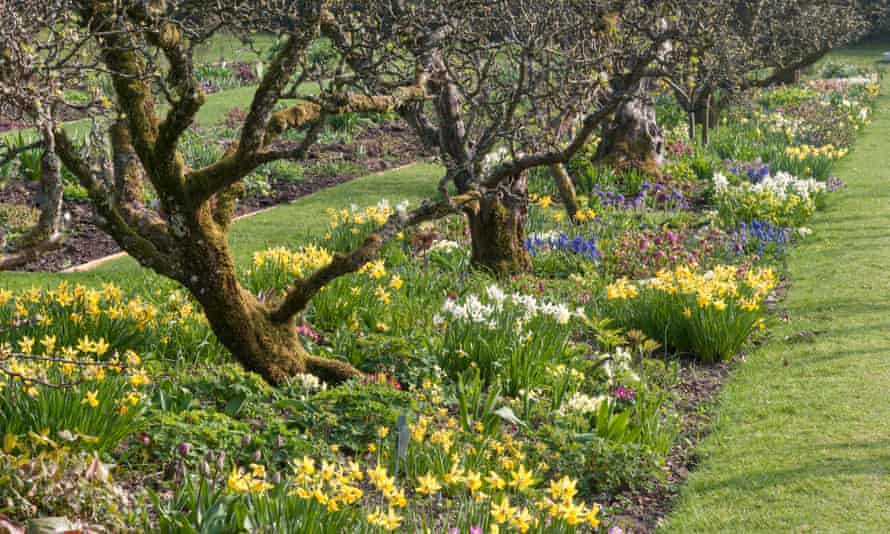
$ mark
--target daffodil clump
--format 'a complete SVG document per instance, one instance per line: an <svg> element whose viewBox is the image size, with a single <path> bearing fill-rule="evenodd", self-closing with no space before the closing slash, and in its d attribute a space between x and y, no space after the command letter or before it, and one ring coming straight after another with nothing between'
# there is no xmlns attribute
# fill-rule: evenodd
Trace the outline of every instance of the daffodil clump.
<svg viewBox="0 0 890 534"><path fill-rule="evenodd" d="M778 226L796 228L804 226L816 211L818 198L826 191L826 184L813 179L800 179L786 172L780 172L766 176L760 181L756 183L744 181L734 186L724 174L717 172L713 178L714 196L721 221L726 227L733 228L744 222L764 221Z"/></svg>
<svg viewBox="0 0 890 534"><path fill-rule="evenodd" d="M226 478L225 485L229 493L248 500L250 507L268 506L274 502L297 511L296 516L346 528L351 532L438 532L455 528L464 533L474 528L496 533L565 533L594 531L601 525L600 506L580 499L577 479L555 473L545 463L529 466L528 442L519 440L496 424L471 417L460 421L447 409L442 388L429 380L410 393L418 403L420 415L406 427L403 437L408 440L407 446L399 447L395 439L400 430L387 427L377 427L376 439L359 458L306 456L292 460L288 473L270 476L263 465L252 464L245 468L233 467Z"/></svg>
<svg viewBox="0 0 890 534"><path fill-rule="evenodd" d="M333 260L333 255L326 249L312 245L308 245L295 250L291 250L284 247L276 247L254 253L252 265L245 274L245 284L254 292L273 289L284 290L291 285L293 281L310 275L317 270L327 266Z"/></svg>
<svg viewBox="0 0 890 534"><path fill-rule="evenodd" d="M712 270L704 272L693 267L684 266L671 271L660 271L653 279L637 282L621 279L608 286L606 293L610 314L622 327L639 329L651 337L665 340L667 345L676 350L692 354L705 361L719 361L736 355L753 331L765 328L764 301L777 284L775 272L767 268L755 268L744 270L731 266L717 266Z"/></svg>
<svg viewBox="0 0 890 534"><path fill-rule="evenodd" d="M807 144L797 146L793 146L786 148L785 154L790 158L800 161L804 161L811 158L825 158L831 160L841 159L848 154L848 150L841 148L840 149L831 144L826 145L819 147L812 146Z"/></svg>
<svg viewBox="0 0 890 534"><path fill-rule="evenodd" d="M409 326L413 318L403 310L407 303L405 293L405 281L399 273L389 271L384 260L375 260L365 264L355 274L338 279L321 290L312 302L308 314L314 324L322 328L333 330L346 326L352 333L371 332L388 333L401 331Z"/></svg>
<svg viewBox="0 0 890 534"><path fill-rule="evenodd" d="M364 466L352 460L322 460L304 457L293 462L290 473L276 484L269 481L264 466L252 463L247 469L234 466L226 482L228 493L246 500L248 509L286 507L296 520L321 522L325 525L337 525L351 532L438 532L440 528L457 528L464 532L474 528L493 533L567 533L592 531L601 525L600 507L596 504L589 505L578 499L577 480L566 476L545 482L535 478L535 474L520 464L511 470L492 470L486 473L458 468L441 477L430 472L415 477L397 476L382 465Z"/></svg>
<svg viewBox="0 0 890 534"><path fill-rule="evenodd" d="M56 336L47 334L37 340L26 335L13 344L7 342L0 345L0 433L3 437L3 451L8 454L46 447L56 448L74 444L83 448L105 450L112 448L123 438L135 430L136 420L145 408L147 387L153 383L139 356L134 351L111 352L107 340L82 337L75 345L59 345Z"/></svg>
<svg viewBox="0 0 890 534"><path fill-rule="evenodd" d="M393 214L407 212L408 202L404 201L395 206L385 199L375 205L364 207L353 205L348 208L336 209L330 208L326 210L329 219L328 230L324 237L324 243L327 248L340 252L345 252L353 249L360 245L367 235L386 223Z"/></svg>
<svg viewBox="0 0 890 534"><path fill-rule="evenodd" d="M455 379L471 368L479 370L486 384L500 383L507 393L515 396L521 390L534 389L541 380L546 366L563 363L570 357L567 350L576 312L569 309L566 304L542 301L533 296L516 292L509 294L496 285L489 285L481 295L471 294L460 300L449 298L445 300L439 313L433 317L433 322L441 332L436 349L441 366Z"/></svg>
<svg viewBox="0 0 890 534"><path fill-rule="evenodd" d="M32 289L19 292L0 290L0 395L0 437L6 435L6 444L58 445L75 441L81 447L108 450L137 428L139 417L146 405L147 392L153 381L143 361L144 356L176 358L186 349L192 357L204 357L204 351L219 353L219 345L214 341L208 342L210 332L203 315L178 291L157 296L157 302L150 302L143 297L127 298L119 287L108 283L97 289L63 283L51 290Z"/></svg>
<svg viewBox="0 0 890 534"><path fill-rule="evenodd" d="M128 350L171 358L179 357L187 350L190 358L201 358L220 353L220 346L213 337L206 318L196 305L180 291L157 291L144 296L127 297L119 286L105 283L98 289L63 282L53 289L45 290L34 288L16 293L8 290L0 289L0 332L9 331L8 340L14 344L27 337L38 341L45 336L56 337L55 347L77 347L83 339L103 340L98 356L103 360Z"/></svg>
<svg viewBox="0 0 890 534"><path fill-rule="evenodd" d="M787 147L783 155L776 164L791 173L808 178L815 177L823 180L827 178L834 163L848 154L848 149L836 147L833 143L820 146L815 146L808 144Z"/></svg>

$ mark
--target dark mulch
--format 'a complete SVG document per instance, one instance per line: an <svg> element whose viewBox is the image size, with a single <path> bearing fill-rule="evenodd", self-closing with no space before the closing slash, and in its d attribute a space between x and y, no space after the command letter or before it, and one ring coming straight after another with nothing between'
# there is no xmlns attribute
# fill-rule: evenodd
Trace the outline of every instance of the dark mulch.
<svg viewBox="0 0 890 534"><path fill-rule="evenodd" d="M656 481L644 491L626 491L614 497L608 507L614 520L629 534L646 534L654 531L661 521L671 510L680 487L697 464L698 459L694 448L710 431L711 419L708 415L707 407L712 404L736 362L709 364L682 362L680 382L675 389L677 399L675 408L681 417L681 433L666 462L663 480Z"/></svg>
<svg viewBox="0 0 890 534"><path fill-rule="evenodd" d="M408 126L401 122L393 122L356 134L352 143L339 143L314 147L303 165L305 169L304 180L299 182L277 181L271 182L272 190L269 196L244 198L240 204L236 214L243 215L277 205L290 202L318 191L344 183L366 174L384 171L432 156L415 139ZM64 210L68 213L66 239L61 248L44 254L37 260L22 267L21 271L56 272L94 260L121 251L116 243L92 223L95 214L88 203L66 202ZM38 184L14 182L0 190L0 202L36 206ZM356 173L332 175L323 173L318 164L338 160L350 162L356 166Z"/></svg>
<svg viewBox="0 0 890 534"><path fill-rule="evenodd" d="M0 132L4 132L12 130L18 130L32 128L32 124L16 119L16 114L5 114L0 109ZM83 119L88 116L85 111L71 108L62 108L57 114L56 119L62 122L69 122Z"/></svg>

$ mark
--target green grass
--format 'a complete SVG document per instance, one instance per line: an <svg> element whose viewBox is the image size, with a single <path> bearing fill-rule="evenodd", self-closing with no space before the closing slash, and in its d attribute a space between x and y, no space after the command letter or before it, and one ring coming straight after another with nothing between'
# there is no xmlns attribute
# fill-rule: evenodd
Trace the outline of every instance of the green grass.
<svg viewBox="0 0 890 534"><path fill-rule="evenodd" d="M879 98L874 124L860 137L856 149L835 172L849 181L850 191L833 196L826 211L815 218L814 235L792 253L789 264L792 286L785 304L790 322L776 321L771 341L742 362L722 392L713 431L697 451L702 462L683 489L675 510L658 532L673 533L887 532L890 521L890 404L890 343L888 337L890 302L890 233L886 227L890 216L890 171L886 160L890 145L890 95ZM834 56L840 60L873 58L888 45L869 44ZM884 82L884 94L890 92L890 82Z"/></svg>
<svg viewBox="0 0 890 534"><path fill-rule="evenodd" d="M207 42L195 48L194 62L199 65L220 63L224 61L229 63L242 62L253 62L263 60L266 52L271 48L275 41L275 36L267 34L260 34L253 36L253 46L247 46L234 36L226 33L216 35Z"/></svg>
<svg viewBox="0 0 890 534"><path fill-rule="evenodd" d="M237 222L233 227L230 237L230 242L239 264L244 265L250 260L253 252L270 246L295 245L323 235L327 226L327 216L324 211L330 207L344 207L350 204L364 205L373 204L385 197L394 203L407 199L415 204L421 200L433 195L442 171L440 167L429 164L415 164L405 168L360 178L342 185L316 193L289 205L284 205ZM156 278L129 257L108 262L89 272L64 274L58 273L0 273L0 287L18 290L32 287L47 287L55 285L63 280L91 285L97 285L107 281L138 288L140 284L156 284Z"/></svg>

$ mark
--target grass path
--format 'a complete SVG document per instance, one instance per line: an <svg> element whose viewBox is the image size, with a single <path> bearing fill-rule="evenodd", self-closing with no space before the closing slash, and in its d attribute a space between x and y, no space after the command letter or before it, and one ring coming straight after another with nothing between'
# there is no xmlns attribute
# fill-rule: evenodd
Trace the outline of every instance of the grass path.
<svg viewBox="0 0 890 534"><path fill-rule="evenodd" d="M253 252L270 246L293 245L323 236L328 220L326 208L348 207L352 203L362 206L373 204L384 198L396 203L407 199L416 205L421 200L433 195L442 172L440 167L431 164L419 163L398 169L360 178L300 199L292 204L283 205L236 222L230 234L230 242L238 263L244 265L251 257ZM62 280L93 285L108 281L131 285L142 282L153 283L154 277L129 257L104 263L93 271L81 273L20 273L0 272L0 288L21 289L52 286Z"/></svg>
<svg viewBox="0 0 890 534"><path fill-rule="evenodd" d="M659 533L703 533L890 532L890 96L880 97L874 122L860 138L854 152L842 162L836 173L848 181L850 191L831 197L827 211L816 216L811 237L790 255L791 288L785 304L791 321L774 325L773 340L741 364L722 393L714 430L699 449L701 463L688 482L673 513ZM884 82L883 93L890 94L890 82Z"/></svg>

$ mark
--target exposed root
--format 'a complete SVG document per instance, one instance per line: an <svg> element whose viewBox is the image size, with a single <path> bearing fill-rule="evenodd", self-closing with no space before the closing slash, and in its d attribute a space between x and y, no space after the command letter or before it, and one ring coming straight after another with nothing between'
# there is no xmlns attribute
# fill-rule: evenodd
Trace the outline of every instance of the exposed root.
<svg viewBox="0 0 890 534"><path fill-rule="evenodd" d="M48 238L19 251L8 254L0 254L0 271L10 270L20 267L38 259L43 253L59 248L63 242L63 234L57 233Z"/></svg>
<svg viewBox="0 0 890 534"><path fill-rule="evenodd" d="M328 383L335 384L341 383L351 378L363 376L361 372L350 364L343 361L313 356L306 357L306 372L316 376L324 381Z"/></svg>

